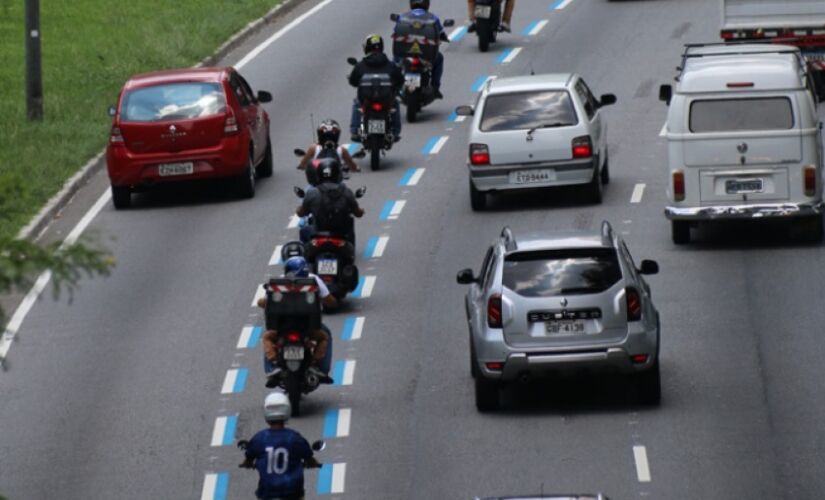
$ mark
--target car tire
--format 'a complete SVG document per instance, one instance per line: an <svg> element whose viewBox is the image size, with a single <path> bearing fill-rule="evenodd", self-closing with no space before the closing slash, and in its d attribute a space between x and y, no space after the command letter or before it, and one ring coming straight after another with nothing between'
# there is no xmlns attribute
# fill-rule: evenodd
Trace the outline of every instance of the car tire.
<svg viewBox="0 0 825 500"><path fill-rule="evenodd" d="M644 404L656 405L660 403L661 399L661 382L660 375L659 360L657 359L651 368L636 375L636 383L640 402Z"/></svg>
<svg viewBox="0 0 825 500"><path fill-rule="evenodd" d="M687 221L675 220L671 221L672 229L672 237L673 243L677 245L688 244L691 238L690 231L690 223Z"/></svg>
<svg viewBox="0 0 825 500"><path fill-rule="evenodd" d="M816 215L807 217L803 220L801 225L803 229L803 236L805 240L811 243L821 243L823 239L823 217L820 215Z"/></svg>
<svg viewBox="0 0 825 500"><path fill-rule="evenodd" d="M112 198L114 207L119 210L122 209L127 209L131 207L131 190L127 185L126 187L120 186L116 186L112 185L111 188Z"/></svg>
<svg viewBox="0 0 825 500"><path fill-rule="evenodd" d="M606 150L605 152L605 158L601 173L601 184L605 185L609 184L610 180L609 165L609 157Z"/></svg>
<svg viewBox="0 0 825 500"><path fill-rule="evenodd" d="M254 197L255 193L256 176L252 156L250 151L247 162L247 165L242 174L236 179L238 195L244 199L249 199Z"/></svg>
<svg viewBox="0 0 825 500"><path fill-rule="evenodd" d="M478 368L478 362L474 346L472 339L472 336L470 336L470 371L472 379L476 379L480 377L480 374Z"/></svg>
<svg viewBox="0 0 825 500"><path fill-rule="evenodd" d="M480 376L475 378L475 397L476 407L479 412L489 412L497 410L499 407L499 386L498 382L487 380Z"/></svg>
<svg viewBox="0 0 825 500"><path fill-rule="evenodd" d="M483 211L486 207L486 193L482 192L477 189L470 178L469 184L471 207L473 211Z"/></svg>
<svg viewBox="0 0 825 500"><path fill-rule="evenodd" d="M587 187L588 197L591 202L595 204L601 204L603 199L603 185L600 173L596 172L593 176L593 178Z"/></svg>
<svg viewBox="0 0 825 500"><path fill-rule="evenodd" d="M267 178L272 176L273 172L273 155L271 141L268 137L265 153L263 158L260 164L256 168L256 175L260 178Z"/></svg>

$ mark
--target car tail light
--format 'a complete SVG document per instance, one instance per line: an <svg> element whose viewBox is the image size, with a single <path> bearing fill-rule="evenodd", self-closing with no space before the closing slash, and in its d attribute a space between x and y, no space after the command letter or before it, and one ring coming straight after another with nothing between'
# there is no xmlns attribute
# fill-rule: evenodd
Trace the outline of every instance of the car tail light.
<svg viewBox="0 0 825 500"><path fill-rule="evenodd" d="M503 370L504 363L502 362L486 362L485 365L488 370L493 371L499 371Z"/></svg>
<svg viewBox="0 0 825 500"><path fill-rule="evenodd" d="M808 165L804 167L804 190L806 196L814 196L816 193L817 184L816 181L816 168L812 165Z"/></svg>
<svg viewBox="0 0 825 500"><path fill-rule="evenodd" d="M574 159L581 158L590 158L592 155L592 147L591 138L588 136L581 136L573 139L572 144L572 154Z"/></svg>
<svg viewBox="0 0 825 500"><path fill-rule="evenodd" d="M384 108L383 104L379 102L372 102L370 106L373 111L377 112L381 112Z"/></svg>
<svg viewBox="0 0 825 500"><path fill-rule="evenodd" d="M684 173L681 171L676 171L672 173L672 182L674 201L683 201L685 198L685 184Z"/></svg>
<svg viewBox="0 0 825 500"><path fill-rule="evenodd" d="M301 339L301 337L300 333L296 332L288 332L286 336L286 340L291 343L299 343Z"/></svg>
<svg viewBox="0 0 825 500"><path fill-rule="evenodd" d="M490 158L489 149L486 144L470 144L470 163L475 166L488 165L490 164Z"/></svg>
<svg viewBox="0 0 825 500"><path fill-rule="evenodd" d="M730 40L735 38L735 36L734 32L728 31L722 31L721 34L721 38L725 40Z"/></svg>
<svg viewBox="0 0 825 500"><path fill-rule="evenodd" d="M227 108L227 115L225 119L224 127L224 131L225 135L234 135L239 133L239 128L238 123L232 108Z"/></svg>
<svg viewBox="0 0 825 500"><path fill-rule="evenodd" d="M124 139L121 131L119 127L113 126L111 130L110 139L110 143L113 145L124 145Z"/></svg>
<svg viewBox="0 0 825 500"><path fill-rule="evenodd" d="M493 328L502 328L502 302L500 293L489 296L487 307L487 317L488 327Z"/></svg>
<svg viewBox="0 0 825 500"><path fill-rule="evenodd" d="M638 291L632 287L627 287L625 291L626 296L627 316L627 321L638 321L641 319L642 307L641 297Z"/></svg>
<svg viewBox="0 0 825 500"><path fill-rule="evenodd" d="M634 364L644 364L648 359L648 355L646 354L639 354L631 356L631 359Z"/></svg>

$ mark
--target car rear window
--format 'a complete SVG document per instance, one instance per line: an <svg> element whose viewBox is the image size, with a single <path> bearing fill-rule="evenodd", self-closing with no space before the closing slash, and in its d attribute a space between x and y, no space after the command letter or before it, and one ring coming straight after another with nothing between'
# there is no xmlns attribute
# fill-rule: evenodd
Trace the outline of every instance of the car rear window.
<svg viewBox="0 0 825 500"><path fill-rule="evenodd" d="M221 86L217 83L190 82L152 86L136 89L127 93L124 97L121 112L121 120L135 122L152 122L178 119L191 119L211 116L225 112L225 100Z"/></svg>
<svg viewBox="0 0 825 500"><path fill-rule="evenodd" d="M690 131L697 132L759 131L766 130L786 130L794 127L794 120L791 102L787 97L766 97L761 98L696 100L691 103L690 110Z"/></svg>
<svg viewBox="0 0 825 500"><path fill-rule="evenodd" d="M579 123L569 92L561 90L490 95L486 99L480 129L485 132L528 129L546 127L570 126Z"/></svg>
<svg viewBox="0 0 825 500"><path fill-rule="evenodd" d="M580 249L517 253L509 255L505 258L503 270L503 285L518 294L527 297L545 297L563 295L575 295L597 293L605 291L621 279L621 272L615 249Z"/></svg>

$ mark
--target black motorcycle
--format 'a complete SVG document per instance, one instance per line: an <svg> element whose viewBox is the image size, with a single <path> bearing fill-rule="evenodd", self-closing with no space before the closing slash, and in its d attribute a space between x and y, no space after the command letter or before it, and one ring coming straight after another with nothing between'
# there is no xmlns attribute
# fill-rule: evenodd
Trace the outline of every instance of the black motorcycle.
<svg viewBox="0 0 825 500"><path fill-rule="evenodd" d="M358 99L361 109L361 123L359 127L359 132L364 150L370 154L370 168L377 171L380 167L381 155L392 148L395 141L392 131L392 115L395 111L395 97L389 75L385 74L369 74L364 74L358 88ZM359 62L354 58L348 58L347 62L354 66Z"/></svg>
<svg viewBox="0 0 825 500"><path fill-rule="evenodd" d="M476 33L478 37L479 50L482 52L487 52L491 43L496 42L498 32L500 31L502 18L502 0L476 0L475 14L476 20Z"/></svg>

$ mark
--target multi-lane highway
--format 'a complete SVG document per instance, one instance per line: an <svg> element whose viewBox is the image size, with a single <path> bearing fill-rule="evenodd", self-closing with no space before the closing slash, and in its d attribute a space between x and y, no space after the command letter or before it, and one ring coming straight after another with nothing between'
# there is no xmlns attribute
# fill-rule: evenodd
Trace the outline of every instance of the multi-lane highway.
<svg viewBox="0 0 825 500"><path fill-rule="evenodd" d="M362 204L368 212L357 224L362 285L343 311L325 319L335 334L335 386L321 388L303 401L304 416L289 422L309 439L325 438L329 446L318 457L327 467L307 473L307 498L398 499L455 499L498 494L600 491L615 499L818 498L825 489L825 445L823 380L825 249L787 241L780 227L723 226L701 232L697 244L675 248L664 215L666 150L660 134L667 109L657 99L657 85L671 81L683 43L718 39L718 1L521 0L512 29L489 54L478 53L475 37L461 27L466 15L465 2L433 2L434 12L460 21L446 50L445 98L426 109L419 124L405 124L401 142L387 155L383 171L354 174L349 185L369 187ZM233 444L263 427L261 407L266 392L257 342L262 318L251 304L261 281L278 270L275 248L294 237L292 186L303 184L291 149L310 143L310 118L334 117L346 126L354 90L346 84L347 56L357 56L366 33L390 34L389 13L404 11L404 0L308 0L227 58L226 64L237 64L255 88L271 91L272 140L276 153L274 177L261 181L253 201L238 201L214 186L138 196L133 210L116 212L108 202L90 224L113 251L119 264L110 278L84 282L71 304L44 296L26 317L9 355L9 371L0 374L0 492L12 500L46 498L252 498L257 479L255 472L237 469L242 457ZM508 391L504 411L482 415L476 412L469 369L468 336L456 270L480 265L485 248L507 223L516 231L594 228L605 218L624 234L635 257L658 259L662 272L649 280L662 318L663 403L654 408L633 405L620 396L624 386L603 381L564 382ZM497 199L487 212L472 213L467 190L467 122L456 121L453 106L470 102L485 79L532 72L580 72L596 93L616 93L620 103L606 110L612 179L601 205L585 204L573 190ZM106 178L99 175L63 216L66 231L106 191Z"/></svg>

